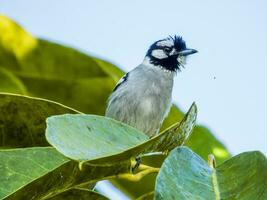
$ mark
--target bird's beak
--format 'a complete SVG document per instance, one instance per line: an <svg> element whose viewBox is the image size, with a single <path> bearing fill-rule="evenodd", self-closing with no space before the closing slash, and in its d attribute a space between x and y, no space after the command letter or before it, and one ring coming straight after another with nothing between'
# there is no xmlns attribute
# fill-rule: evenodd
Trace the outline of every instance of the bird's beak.
<svg viewBox="0 0 267 200"><path fill-rule="evenodd" d="M182 56L186 56L199 52L197 50L193 49L187 49L183 50L179 52L178 51L178 55Z"/></svg>

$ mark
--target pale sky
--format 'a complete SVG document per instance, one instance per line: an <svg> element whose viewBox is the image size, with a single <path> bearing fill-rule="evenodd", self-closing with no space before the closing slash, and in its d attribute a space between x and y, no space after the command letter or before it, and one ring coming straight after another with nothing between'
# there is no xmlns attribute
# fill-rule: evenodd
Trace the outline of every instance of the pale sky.
<svg viewBox="0 0 267 200"><path fill-rule="evenodd" d="M267 89L267 61L266 57L267 49L267 1L261 0L252 1L246 0L226 1L187 1L167 0L163 1L149 0L122 1L116 0L111 1L97 0L92 1L80 0L1 0L0 5L0 13L9 16L18 22L33 35L71 46L89 54L101 57L116 64L126 71L130 70L141 63L148 48L154 41L176 34L183 36L189 47L197 49L199 53L191 56L185 69L176 76L173 99L185 112L194 100L197 104L199 112L198 117L198 122L209 127L217 137L223 141L233 154L251 150L259 150L267 154L266 136L267 132Z"/></svg>

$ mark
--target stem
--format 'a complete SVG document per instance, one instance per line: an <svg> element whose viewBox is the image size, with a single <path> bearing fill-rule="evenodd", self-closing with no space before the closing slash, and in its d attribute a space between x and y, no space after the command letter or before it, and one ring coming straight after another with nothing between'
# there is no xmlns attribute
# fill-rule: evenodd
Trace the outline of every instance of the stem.
<svg viewBox="0 0 267 200"><path fill-rule="evenodd" d="M151 173L158 173L160 169L161 168L155 168L144 165L143 164L143 168L147 168L142 171L137 173L138 174L132 174L128 173L116 175L115 177L121 179L125 179L131 181L137 181L135 182L139 181L145 176Z"/></svg>
<svg viewBox="0 0 267 200"><path fill-rule="evenodd" d="M140 164L138 168L138 170L142 170L140 171L144 170L154 168L152 167L144 164Z"/></svg>
<svg viewBox="0 0 267 200"><path fill-rule="evenodd" d="M208 157L208 162L209 168L210 166L213 170L216 166L216 162L215 158L213 154L209 154Z"/></svg>

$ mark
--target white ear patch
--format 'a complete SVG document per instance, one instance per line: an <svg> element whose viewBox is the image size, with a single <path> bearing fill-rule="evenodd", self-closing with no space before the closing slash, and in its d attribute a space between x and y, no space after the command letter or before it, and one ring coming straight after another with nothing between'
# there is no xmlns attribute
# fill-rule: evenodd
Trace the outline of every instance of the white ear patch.
<svg viewBox="0 0 267 200"><path fill-rule="evenodd" d="M172 40L167 39L165 40L164 40L157 42L157 46L163 46L172 47L174 44Z"/></svg>
<svg viewBox="0 0 267 200"><path fill-rule="evenodd" d="M151 55L156 58L161 59L167 58L168 57L164 52L162 49L156 49L152 51Z"/></svg>

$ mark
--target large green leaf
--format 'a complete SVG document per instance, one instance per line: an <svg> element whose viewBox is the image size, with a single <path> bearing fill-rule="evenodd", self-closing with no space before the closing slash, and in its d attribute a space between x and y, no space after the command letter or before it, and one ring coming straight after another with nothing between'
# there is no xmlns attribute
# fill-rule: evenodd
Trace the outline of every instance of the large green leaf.
<svg viewBox="0 0 267 200"><path fill-rule="evenodd" d="M46 135L48 142L54 146L60 152L66 156L76 160L93 160L113 155L139 144L149 139L148 136L137 130L127 125L109 118L93 115L73 115L67 114L65 115L53 116L48 118L47 123Z"/></svg>
<svg viewBox="0 0 267 200"><path fill-rule="evenodd" d="M85 160L90 161L99 159L102 162L116 162L114 161L129 159L138 155L151 152L163 152L171 150L177 146L182 145L190 134L195 124L197 112L196 104L193 104L184 118L181 123L178 123L164 132L150 139L143 133L127 125L110 118L92 115L65 115L55 116L48 118L47 123L46 137L50 144L51 144L61 153L70 158L81 161Z"/></svg>
<svg viewBox="0 0 267 200"><path fill-rule="evenodd" d="M267 199L267 158L261 153L256 151L252 152L246 152L238 155L228 160L215 168L211 167L201 158L187 147L178 147L172 151L170 155L165 160L156 180L155 197L157 199L183 199L216 200L224 199L229 200L237 199L242 200L263 200Z"/></svg>
<svg viewBox="0 0 267 200"><path fill-rule="evenodd" d="M113 176L122 173L128 173L130 169L130 162L121 163L110 166L94 166L84 165L82 170L79 169L77 162L69 160L53 148L51 147L35 147L31 148L24 148L16 149L0 150L0 194L0 198L21 200L28 199L48 199L54 197L54 200L74 192L69 191L85 184L88 185L107 177Z"/></svg>
<svg viewBox="0 0 267 200"><path fill-rule="evenodd" d="M60 104L50 101L42 99L29 97L20 95L16 95L4 93L0 93L0 148L14 148L21 147L44 146L48 146L45 136L45 130L46 126L45 121L47 117L54 115L69 113L79 113L72 109Z"/></svg>
<svg viewBox="0 0 267 200"><path fill-rule="evenodd" d="M68 159L58 153L52 148L45 151L41 148L34 148L30 149L3 150L0 151L0 155L1 159L0 164L0 172L1 176L0 187L0 199L8 196L23 186L28 184L34 180L54 170L61 165L69 161Z"/></svg>
<svg viewBox="0 0 267 200"><path fill-rule="evenodd" d="M20 77L23 82L27 88L31 96L35 96L55 101L71 107L78 110L86 113L101 114L103 115L105 111L106 103L108 96L111 92L113 87L113 81L110 77L81 79L71 80L44 80L39 78L25 77ZM63 74L58 76L64 76Z"/></svg>
<svg viewBox="0 0 267 200"><path fill-rule="evenodd" d="M58 44L35 38L24 30L18 25L4 16L0 16L0 65L13 73L25 86L30 95L48 99L56 101L72 107L83 112L98 114L103 114L105 110L106 101L114 86L115 82L123 72L111 64L96 58L88 56L73 49Z"/></svg>
<svg viewBox="0 0 267 200"><path fill-rule="evenodd" d="M17 61L17 65L11 65L10 63L5 63L9 60L3 58L0 62L4 64L3 67L7 67L14 71L16 75L25 76L47 79L72 80L79 78L80 79L91 77L106 77L107 73L98 65L94 59L71 48L64 47L60 45L35 38L16 23L4 16L0 16L0 45L3 51L11 54Z"/></svg>

